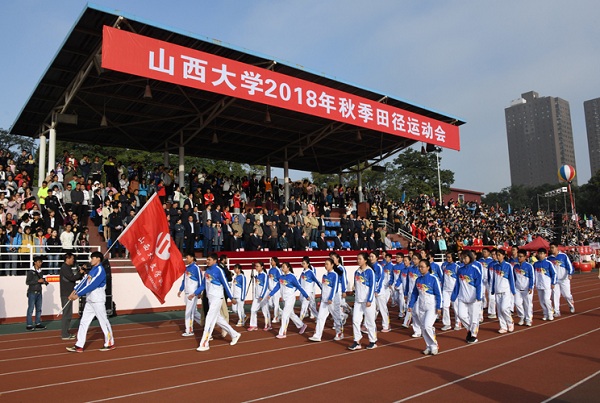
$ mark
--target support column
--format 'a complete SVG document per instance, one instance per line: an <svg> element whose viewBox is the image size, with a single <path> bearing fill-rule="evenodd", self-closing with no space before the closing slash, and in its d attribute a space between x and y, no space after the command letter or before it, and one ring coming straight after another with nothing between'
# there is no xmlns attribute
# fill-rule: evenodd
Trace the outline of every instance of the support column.
<svg viewBox="0 0 600 403"><path fill-rule="evenodd" d="M55 168L55 163L56 159L55 155L56 151L56 131L54 122L53 122L49 131L48 157L48 168L47 172L49 172Z"/></svg>
<svg viewBox="0 0 600 403"><path fill-rule="evenodd" d="M169 165L169 157L168 144L169 143L165 142L165 147L163 157L163 163L165 167L168 167Z"/></svg>
<svg viewBox="0 0 600 403"><path fill-rule="evenodd" d="M40 143L38 151L38 165L39 169L38 174L38 187L41 187L43 182L45 178L46 170L45 171L46 165L46 137L45 132L41 132L39 139Z"/></svg>
<svg viewBox="0 0 600 403"><path fill-rule="evenodd" d="M358 193L359 191L359 203L365 202L364 201L363 193L362 176L362 170L359 168L357 171Z"/></svg>
<svg viewBox="0 0 600 403"><path fill-rule="evenodd" d="M185 171L184 156L183 135L182 136L179 148L179 177L178 175L179 181L179 187L184 188L185 175ZM189 193L189 189L187 189L185 193Z"/></svg>
<svg viewBox="0 0 600 403"><path fill-rule="evenodd" d="M267 163L267 164L265 168L265 174L266 178L272 179L271 174L271 168L270 161L268 158Z"/></svg>
<svg viewBox="0 0 600 403"><path fill-rule="evenodd" d="M285 150L284 171L284 192L285 206L287 210L287 208L289 204L290 195L289 178L289 165L287 157L287 147Z"/></svg>

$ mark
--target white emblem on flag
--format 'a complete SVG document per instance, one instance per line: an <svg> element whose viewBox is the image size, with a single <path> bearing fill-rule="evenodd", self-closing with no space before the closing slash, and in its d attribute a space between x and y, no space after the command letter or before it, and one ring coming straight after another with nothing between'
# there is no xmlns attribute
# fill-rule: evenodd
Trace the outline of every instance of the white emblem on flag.
<svg viewBox="0 0 600 403"><path fill-rule="evenodd" d="M169 233L160 232L157 238L156 245L155 253L156 251L156 256L162 260L168 260L170 257L170 246L171 238Z"/></svg>

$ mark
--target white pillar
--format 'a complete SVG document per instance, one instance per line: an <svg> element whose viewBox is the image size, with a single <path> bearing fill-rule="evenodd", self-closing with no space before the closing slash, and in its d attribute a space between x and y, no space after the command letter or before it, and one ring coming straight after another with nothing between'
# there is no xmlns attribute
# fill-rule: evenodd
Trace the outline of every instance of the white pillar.
<svg viewBox="0 0 600 403"><path fill-rule="evenodd" d="M286 210L288 205L290 197L289 176L289 164L287 158L287 151L286 154L286 158L284 161L284 194Z"/></svg>
<svg viewBox="0 0 600 403"><path fill-rule="evenodd" d="M38 187L41 187L43 182L45 178L46 158L46 136L44 132L41 132L39 139L40 143L38 151L38 164L39 168L38 177Z"/></svg>
<svg viewBox="0 0 600 403"><path fill-rule="evenodd" d="M359 203L365 202L364 201L363 193L362 178L362 170L358 169L357 172L358 191L359 193Z"/></svg>
<svg viewBox="0 0 600 403"><path fill-rule="evenodd" d="M272 178L271 175L271 168L270 161L268 158L267 163L265 170L265 174L266 178Z"/></svg>
<svg viewBox="0 0 600 403"><path fill-rule="evenodd" d="M184 155L185 157L183 143L180 143L179 150L179 176L178 174L180 188L184 188L185 172ZM187 189L185 193L189 193L189 189Z"/></svg>
<svg viewBox="0 0 600 403"><path fill-rule="evenodd" d="M49 131L48 157L48 168L47 172L49 172L55 168L55 164L56 156L55 158L56 148L56 130L54 127L54 123Z"/></svg>
<svg viewBox="0 0 600 403"><path fill-rule="evenodd" d="M169 166L169 156L168 145L169 144L165 143L165 148L163 156L163 163L165 167Z"/></svg>

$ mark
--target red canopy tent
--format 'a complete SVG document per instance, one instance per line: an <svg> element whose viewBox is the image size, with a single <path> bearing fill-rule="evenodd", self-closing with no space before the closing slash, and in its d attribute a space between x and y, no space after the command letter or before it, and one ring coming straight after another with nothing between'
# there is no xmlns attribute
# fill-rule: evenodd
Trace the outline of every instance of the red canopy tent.
<svg viewBox="0 0 600 403"><path fill-rule="evenodd" d="M547 251L549 248L549 242L542 237L541 236L534 239L529 243L520 248L529 251L536 251L540 248L545 248Z"/></svg>

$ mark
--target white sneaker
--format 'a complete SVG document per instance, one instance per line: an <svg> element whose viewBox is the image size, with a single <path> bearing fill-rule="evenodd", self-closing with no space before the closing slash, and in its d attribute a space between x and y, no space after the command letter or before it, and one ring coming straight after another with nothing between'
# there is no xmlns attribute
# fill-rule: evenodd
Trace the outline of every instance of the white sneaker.
<svg viewBox="0 0 600 403"><path fill-rule="evenodd" d="M242 321L238 321L236 324L236 327L242 327L243 325Z"/></svg>
<svg viewBox="0 0 600 403"><path fill-rule="evenodd" d="M431 352L430 348L428 348L423 351L421 352L425 355L430 355L431 353Z"/></svg>
<svg viewBox="0 0 600 403"><path fill-rule="evenodd" d="M439 349L435 348L433 349L431 349L431 353L429 354L433 355L437 355L439 351Z"/></svg>
<svg viewBox="0 0 600 403"><path fill-rule="evenodd" d="M316 342L320 342L321 340L321 339L314 336L312 336L308 338L311 341Z"/></svg>
<svg viewBox="0 0 600 403"><path fill-rule="evenodd" d="M241 334L236 335L238 336L233 337L231 343L230 341L230 345L236 345L241 336Z"/></svg>
<svg viewBox="0 0 600 403"><path fill-rule="evenodd" d="M571 314L575 313L575 308L576 307L572 306L570 308L570 313L573 313Z"/></svg>
<svg viewBox="0 0 600 403"><path fill-rule="evenodd" d="M454 330L461 330L462 328L462 326L460 322L459 322L455 325Z"/></svg>
<svg viewBox="0 0 600 403"><path fill-rule="evenodd" d="M209 350L209 346L208 345L204 346L200 345L196 350L200 352L207 351Z"/></svg>
<svg viewBox="0 0 600 403"><path fill-rule="evenodd" d="M524 325L524 321L522 318L518 323L519 326L523 326Z"/></svg>
<svg viewBox="0 0 600 403"><path fill-rule="evenodd" d="M415 338L419 338L423 336L419 333L413 333L415 334L411 335L411 337Z"/></svg>
<svg viewBox="0 0 600 403"><path fill-rule="evenodd" d="M446 331L451 329L453 328L449 325L446 325L441 328L442 331Z"/></svg>
<svg viewBox="0 0 600 403"><path fill-rule="evenodd" d="M226 330L222 330L221 333L221 337L224 338L228 335L226 334L228 334Z"/></svg>
<svg viewBox="0 0 600 403"><path fill-rule="evenodd" d="M194 333L192 332L187 332L187 331L181 334L183 335L181 336L185 337L189 337L194 336Z"/></svg>
<svg viewBox="0 0 600 403"><path fill-rule="evenodd" d="M531 327L532 325L533 324L529 321L527 321L526 323L525 321L525 326Z"/></svg>
<svg viewBox="0 0 600 403"><path fill-rule="evenodd" d="M342 332L338 332L334 338L334 340L338 341L343 339L344 338L344 334Z"/></svg>

